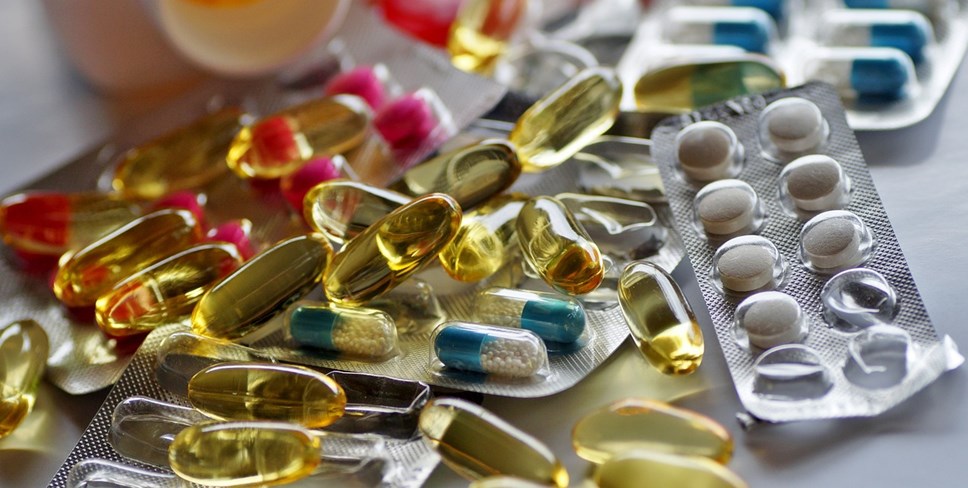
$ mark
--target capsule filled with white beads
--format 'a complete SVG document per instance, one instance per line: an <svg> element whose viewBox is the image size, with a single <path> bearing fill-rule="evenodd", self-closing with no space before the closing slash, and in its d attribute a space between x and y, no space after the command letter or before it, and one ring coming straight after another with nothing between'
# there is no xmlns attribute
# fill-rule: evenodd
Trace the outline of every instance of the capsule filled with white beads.
<svg viewBox="0 0 968 488"><path fill-rule="evenodd" d="M530 378L540 374L547 369L548 359L546 346L536 334L528 330L507 328L464 322L451 321L443 324L435 330L431 339L433 346L433 361L435 365L457 370L467 371L509 378Z"/></svg>
<svg viewBox="0 0 968 488"><path fill-rule="evenodd" d="M286 329L290 337L298 344L338 355L343 358L373 361L379 361L388 359L397 354L397 331L393 319L383 311L360 307L349 308L336 306L329 304L316 304L308 302L297 302L289 310L286 316Z"/></svg>

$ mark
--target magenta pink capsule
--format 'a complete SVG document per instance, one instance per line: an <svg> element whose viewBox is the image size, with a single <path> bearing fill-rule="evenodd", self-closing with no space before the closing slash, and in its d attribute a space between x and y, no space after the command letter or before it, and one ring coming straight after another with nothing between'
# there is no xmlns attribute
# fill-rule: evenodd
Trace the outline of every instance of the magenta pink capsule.
<svg viewBox="0 0 968 488"><path fill-rule="evenodd" d="M327 157L321 157L311 161L296 171L281 178L279 184L281 192L290 206L301 216L303 212L303 199L310 189L322 182L341 177L340 170L333 158Z"/></svg>
<svg viewBox="0 0 968 488"><path fill-rule="evenodd" d="M432 108L422 97L414 93L410 93L392 101L377 113L373 123L387 142L395 149L419 147L430 136L437 124Z"/></svg>
<svg viewBox="0 0 968 488"><path fill-rule="evenodd" d="M227 242L235 245L239 252L239 255L246 261L252 257L256 252L256 246L253 242L251 236L252 226L251 222L245 219L228 221L212 229L207 233L206 238L209 241L214 241Z"/></svg>
<svg viewBox="0 0 968 488"><path fill-rule="evenodd" d="M324 89L324 96L332 96L340 94L349 94L361 97L374 110L378 109L385 103L385 92L383 84L375 69L369 66L361 66L336 75L329 81Z"/></svg>
<svg viewBox="0 0 968 488"><path fill-rule="evenodd" d="M205 223L205 217L203 207L203 197L190 191L178 191L166 195L152 202L147 213L166 208L187 210L201 223Z"/></svg>

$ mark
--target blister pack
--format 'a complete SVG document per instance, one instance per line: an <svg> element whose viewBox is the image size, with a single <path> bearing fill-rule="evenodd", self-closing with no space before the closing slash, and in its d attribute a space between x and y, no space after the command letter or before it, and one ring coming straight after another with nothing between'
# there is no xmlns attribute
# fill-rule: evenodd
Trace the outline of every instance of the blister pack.
<svg viewBox="0 0 968 488"><path fill-rule="evenodd" d="M889 409L964 361L949 338L937 337L833 86L812 82L801 87L738 98L664 121L653 131L654 148L670 203L740 398L751 420L777 422L809 419L872 416Z"/></svg>
<svg viewBox="0 0 968 488"><path fill-rule="evenodd" d="M644 12L644 17L619 66L627 85L642 84L642 98L627 94L627 108L638 105L640 110L654 110L669 102L654 97L657 92L674 88L688 90L689 80L716 75L731 82L702 88L727 92L727 97L775 87L785 81L789 87L811 81L824 81L835 85L844 100L849 125L856 130L890 130L912 125L928 117L940 101L968 48L968 11L960 0L901 1L874 1L834 0L812 1L785 0L765 1L694 0L683 2L656 2ZM683 71L686 63L703 62L693 75ZM699 99L694 107L705 104Z"/></svg>

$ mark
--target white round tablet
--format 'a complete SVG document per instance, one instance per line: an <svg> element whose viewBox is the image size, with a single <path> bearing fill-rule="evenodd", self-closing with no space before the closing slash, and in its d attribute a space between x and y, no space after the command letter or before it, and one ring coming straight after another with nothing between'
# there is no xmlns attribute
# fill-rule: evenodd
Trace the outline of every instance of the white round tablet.
<svg viewBox="0 0 968 488"><path fill-rule="evenodd" d="M782 194L787 196L792 204L799 209L807 211L826 211L842 208L846 203L845 197L849 190L847 178L840 164L834 159L824 155L809 155L797 159L785 167L781 173L780 178L782 189Z"/></svg>
<svg viewBox="0 0 968 488"><path fill-rule="evenodd" d="M708 184L698 192L694 200L694 212L699 224L708 235L727 236L733 234L753 232L762 222L766 211L752 187L743 181L731 179L727 179Z"/></svg>
<svg viewBox="0 0 968 488"><path fill-rule="evenodd" d="M727 126L721 123L712 121L701 121L687 126L678 133L675 141L677 161L684 174L689 178L700 181L713 181L729 177L735 174L739 162L742 158L742 148L734 132Z"/></svg>
<svg viewBox="0 0 968 488"><path fill-rule="evenodd" d="M775 101L766 107L759 118L761 140L770 144L763 144L765 148L775 148L774 152L785 153L800 153L812 150L819 147L825 140L829 133L829 127L820 110L813 102L802 98L790 97Z"/></svg>
<svg viewBox="0 0 968 488"><path fill-rule="evenodd" d="M819 214L805 224L800 235L800 255L805 265L818 272L831 272L857 266L869 258L873 244L873 236L861 220L853 213L845 211L832 211Z"/></svg>
<svg viewBox="0 0 968 488"><path fill-rule="evenodd" d="M806 330L806 322L800 306L795 299L788 295L773 290L755 294L747 298L737 307L736 314L737 325L745 334L750 345L763 349L768 349L779 345L799 342L804 337Z"/></svg>

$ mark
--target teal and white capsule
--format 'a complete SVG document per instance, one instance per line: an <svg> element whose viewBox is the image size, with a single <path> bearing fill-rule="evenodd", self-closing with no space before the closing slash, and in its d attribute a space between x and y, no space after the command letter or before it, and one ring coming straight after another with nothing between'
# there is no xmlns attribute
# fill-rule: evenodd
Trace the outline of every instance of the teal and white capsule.
<svg viewBox="0 0 968 488"><path fill-rule="evenodd" d="M764 11L756 8L740 7L675 7L668 10L662 23L664 39L674 44L703 44L733 46L741 48L749 52L765 53L769 51L771 41L776 37L776 28L773 19Z"/></svg>
<svg viewBox="0 0 968 488"><path fill-rule="evenodd" d="M835 86L842 97L849 99L868 99L880 101L891 101L907 98L916 80L912 59L899 49L874 47L860 48L844 48L817 49L803 64L802 79L807 80L824 81Z"/></svg>
<svg viewBox="0 0 968 488"><path fill-rule="evenodd" d="M679 5L702 6L731 7L750 7L762 10L771 16L775 22L781 22L786 14L787 0L680 0Z"/></svg>
<svg viewBox="0 0 968 488"><path fill-rule="evenodd" d="M586 314L580 302L572 297L555 293L503 288L490 288L480 292L475 304L475 316L477 321L482 323L523 329L532 331L545 341L569 344L578 340L584 332L586 324Z"/></svg>
<svg viewBox="0 0 968 488"><path fill-rule="evenodd" d="M435 359L448 368L511 378L530 378L540 373L548 363L547 349L542 340L534 333L528 330L517 329L463 322L447 322L435 329L431 339Z"/></svg>
<svg viewBox="0 0 968 488"><path fill-rule="evenodd" d="M298 302L289 309L287 316L287 329L292 339L301 345L334 353L352 358L371 360L379 360L391 357L397 350L397 331L393 319L383 311L360 307L350 308L324 304L316 304L305 302Z"/></svg>
<svg viewBox="0 0 968 488"><path fill-rule="evenodd" d="M854 9L879 9L902 10L909 10L918 12L933 20L943 20L947 15L952 13L953 5L957 3L950 0L844 0L844 4L847 8Z"/></svg>
<svg viewBox="0 0 968 488"><path fill-rule="evenodd" d="M828 46L857 47L887 47L899 49L912 58L914 64L924 61L926 49L934 39L932 26L924 15L914 11L902 10L880 10L846 9L828 11L824 13L818 34L819 41Z"/></svg>

